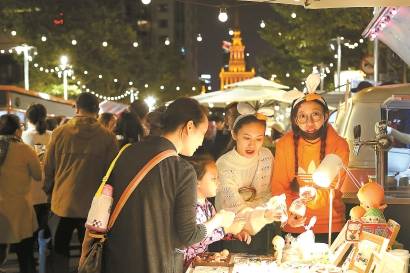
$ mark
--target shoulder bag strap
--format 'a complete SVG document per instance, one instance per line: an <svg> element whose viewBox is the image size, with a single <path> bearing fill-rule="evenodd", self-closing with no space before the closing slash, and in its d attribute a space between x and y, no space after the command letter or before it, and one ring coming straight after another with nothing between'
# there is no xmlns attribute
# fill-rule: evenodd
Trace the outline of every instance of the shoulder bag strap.
<svg viewBox="0 0 410 273"><path fill-rule="evenodd" d="M101 195L103 188L108 180L111 174L116 162L123 152L127 147L131 146L131 144L127 144L123 146L118 153L111 163L105 175L102 179L102 182L99 187L95 195L96 197L100 195Z"/></svg>
<svg viewBox="0 0 410 273"><path fill-rule="evenodd" d="M149 171L153 169L158 163L167 158L173 156L178 156L175 150L167 150L160 153L150 160L136 175L133 179L128 185L122 194L113 211L109 220L108 226L108 230L110 230L114 224L117 218L123 207L132 193Z"/></svg>

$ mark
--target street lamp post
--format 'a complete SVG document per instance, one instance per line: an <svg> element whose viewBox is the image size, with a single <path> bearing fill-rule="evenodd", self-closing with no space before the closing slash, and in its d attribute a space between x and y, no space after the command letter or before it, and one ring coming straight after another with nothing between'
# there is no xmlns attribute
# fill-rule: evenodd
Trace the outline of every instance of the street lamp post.
<svg viewBox="0 0 410 273"><path fill-rule="evenodd" d="M68 77L70 73L71 75L71 71L69 68L68 61L68 57L64 55L60 57L60 66L62 70L63 83L64 93L64 99L67 100L68 98Z"/></svg>
<svg viewBox="0 0 410 273"><path fill-rule="evenodd" d="M25 90L29 90L29 51L32 47L25 44L23 44L23 45L15 47L16 52L19 54L23 53L24 61L24 84Z"/></svg>
<svg viewBox="0 0 410 273"><path fill-rule="evenodd" d="M338 91L340 91L341 79L341 45L341 40L342 40L340 36L339 35L336 39L337 43L337 74L338 84L337 82L338 87Z"/></svg>

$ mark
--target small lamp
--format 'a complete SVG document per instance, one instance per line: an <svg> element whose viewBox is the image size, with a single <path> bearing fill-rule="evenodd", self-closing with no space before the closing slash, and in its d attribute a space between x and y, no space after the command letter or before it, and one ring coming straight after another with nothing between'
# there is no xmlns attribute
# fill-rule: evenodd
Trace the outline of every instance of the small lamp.
<svg viewBox="0 0 410 273"><path fill-rule="evenodd" d="M326 188L330 190L329 199L329 227L328 242L330 248L331 242L333 207L334 189L337 188L340 182L340 170L343 168L346 172L346 173L358 189L361 187L361 183L357 181L357 180L349 170L343 165L343 161L338 155L334 154L329 154L325 156L325 157L312 175L312 180L317 186L322 188ZM332 186L332 182L338 174L338 177L339 180L336 185L337 186Z"/></svg>

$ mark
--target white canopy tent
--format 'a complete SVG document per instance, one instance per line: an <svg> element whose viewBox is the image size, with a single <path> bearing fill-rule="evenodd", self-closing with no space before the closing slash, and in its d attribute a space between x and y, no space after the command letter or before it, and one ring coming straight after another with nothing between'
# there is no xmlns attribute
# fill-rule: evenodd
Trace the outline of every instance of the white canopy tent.
<svg viewBox="0 0 410 273"><path fill-rule="evenodd" d="M289 87L265 79L261 77L254 77L254 78L232 84L228 85L231 89L207 93L191 97L197 100L202 104L207 104L212 107L223 107L232 102L242 102L246 101L250 102L255 101L263 102L273 100L283 102L288 102L286 95L287 92L281 89L288 89Z"/></svg>
<svg viewBox="0 0 410 273"><path fill-rule="evenodd" d="M409 0L242 0L240 1L256 2L276 4L281 4L298 5L303 6L307 9L313 9L336 8L340 8L363 7L376 7L409 6L410 2Z"/></svg>
<svg viewBox="0 0 410 273"><path fill-rule="evenodd" d="M283 90L288 89L289 89L289 87L266 79L262 77L258 76L253 78L238 82L232 84L226 85L227 89L239 87L254 88L265 88L269 87Z"/></svg>
<svg viewBox="0 0 410 273"><path fill-rule="evenodd" d="M105 100L99 104L100 110L99 112L100 114L106 112L112 113L117 115L124 111L128 109L128 105L112 101L109 101Z"/></svg>

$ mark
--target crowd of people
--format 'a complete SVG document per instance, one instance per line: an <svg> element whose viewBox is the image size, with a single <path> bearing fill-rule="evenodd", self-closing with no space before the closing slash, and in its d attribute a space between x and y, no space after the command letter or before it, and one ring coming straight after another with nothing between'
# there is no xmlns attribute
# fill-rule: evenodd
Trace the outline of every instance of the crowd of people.
<svg viewBox="0 0 410 273"><path fill-rule="evenodd" d="M109 166L121 147L129 143L118 159L108 181L113 188L114 205L137 172L152 158L163 151L172 150L179 154L163 160L146 175L125 204L109 234L103 253L103 272L131 273L135 272L154 273L182 272L195 256L211 248L256 254L270 254L272 237L284 231L296 234L303 232L306 219L317 215L318 221L313 229L319 241L326 242L329 190L319 189L313 199L306 202L307 215L300 215L275 205L278 196L286 196L287 209L299 196L299 189L313 183L308 178L327 154L334 153L340 156L347 166L349 149L346 141L340 137L328 122L329 112L326 101L312 89L307 95L293 102L291 114L291 130L287 133L278 125L271 129L276 141L266 140L267 117L257 111L246 113L235 103L226 106L224 119L217 117L207 117L208 110L191 98L179 98L169 105L149 113L148 108L142 101L133 102L128 110L117 116L109 113L99 114L98 98L89 93L82 93L77 98L74 118L51 122L44 107L40 104L31 105L26 113L26 131L22 131L21 122L16 115L6 114L0 117L0 264L4 262L10 245L16 250L21 272L36 272L36 262L33 255L35 241L52 237L54 272L69 272L70 242L75 229L80 242L84 240L86 218L94 195ZM338 233L343 226L345 210L339 188L335 189L333 220L333 232ZM49 211L59 219L55 232L50 232L48 223Z"/></svg>

